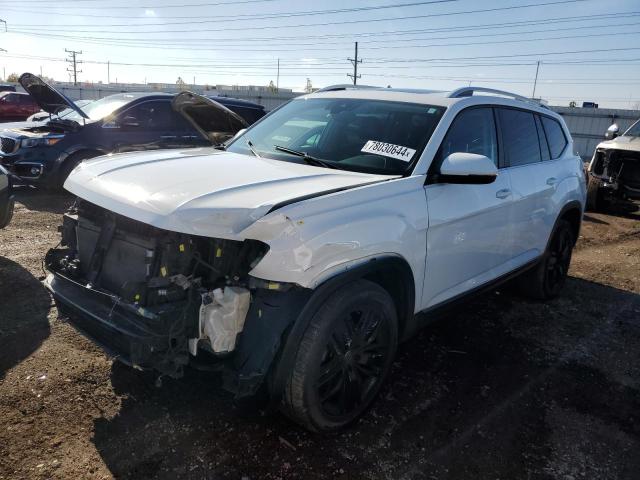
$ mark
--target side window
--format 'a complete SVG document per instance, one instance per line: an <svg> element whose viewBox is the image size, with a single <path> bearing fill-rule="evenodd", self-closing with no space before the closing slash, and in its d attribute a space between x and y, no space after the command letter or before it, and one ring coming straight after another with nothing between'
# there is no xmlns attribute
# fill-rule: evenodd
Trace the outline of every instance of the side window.
<svg viewBox="0 0 640 480"><path fill-rule="evenodd" d="M539 115L535 115L536 124L541 152L542 160L543 161L551 160L549 147L546 136L543 129Z"/></svg>
<svg viewBox="0 0 640 480"><path fill-rule="evenodd" d="M126 119L132 122L135 120L141 130L161 131L174 130L175 126L174 121L174 112L169 101L147 101L139 104L122 112L119 116L119 120L122 121Z"/></svg>
<svg viewBox="0 0 640 480"><path fill-rule="evenodd" d="M463 111L456 117L448 131L440 148L440 161L453 153L461 152L472 153L486 156L492 160L497 166L497 146L495 125L493 113L491 108L470 108Z"/></svg>
<svg viewBox="0 0 640 480"><path fill-rule="evenodd" d="M552 159L556 159L561 155L568 143L561 126L556 120L542 116L542 122L547 138Z"/></svg>
<svg viewBox="0 0 640 480"><path fill-rule="evenodd" d="M19 99L19 95L13 94L9 94L4 97L5 98L5 102L11 104L17 104Z"/></svg>
<svg viewBox="0 0 640 480"><path fill-rule="evenodd" d="M514 109L498 108L498 115L504 148L505 158L509 166L518 166L541 162L540 144L539 143L535 120L533 113Z"/></svg>

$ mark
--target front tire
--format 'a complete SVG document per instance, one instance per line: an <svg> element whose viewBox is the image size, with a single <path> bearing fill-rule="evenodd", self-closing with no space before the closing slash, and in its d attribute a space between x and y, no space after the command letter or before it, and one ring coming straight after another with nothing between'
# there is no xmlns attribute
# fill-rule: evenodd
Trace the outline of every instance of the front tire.
<svg viewBox="0 0 640 480"><path fill-rule="evenodd" d="M302 338L283 396L283 412L294 421L313 431L333 431L344 427L357 419L372 402L388 374L396 352L398 337L398 326L397 315L393 301L388 292L375 283L365 280L359 280L338 289L329 297L312 318Z"/></svg>
<svg viewBox="0 0 640 480"><path fill-rule="evenodd" d="M99 156L102 153L90 151L81 151L71 155L65 160L57 174L53 183L50 187L50 190L57 192L64 192L63 186L67 178L75 167L83 161L89 159Z"/></svg>
<svg viewBox="0 0 640 480"><path fill-rule="evenodd" d="M603 193L601 189L601 181L593 177L589 176L587 184L587 191L586 206L587 210L593 211L597 211L604 208L604 202Z"/></svg>
<svg viewBox="0 0 640 480"><path fill-rule="evenodd" d="M575 242L573 230L570 223L565 220L559 220L544 254L538 265L524 274L519 280L520 291L527 296L539 300L547 300L556 297L560 292L566 280L571 260L572 252Z"/></svg>

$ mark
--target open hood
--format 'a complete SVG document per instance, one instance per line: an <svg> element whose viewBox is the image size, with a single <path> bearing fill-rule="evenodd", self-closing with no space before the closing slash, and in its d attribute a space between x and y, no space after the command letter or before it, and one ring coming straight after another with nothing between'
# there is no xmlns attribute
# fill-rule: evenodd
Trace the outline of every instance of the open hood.
<svg viewBox="0 0 640 480"><path fill-rule="evenodd" d="M64 184L65 189L85 200L119 214L162 229L210 237L240 239L241 231L266 214L277 205L358 186L388 180L394 177L337 170L219 151L209 148L129 153L108 155L83 162L73 171Z"/></svg>
<svg viewBox="0 0 640 480"><path fill-rule="evenodd" d="M172 107L181 114L206 138L214 145L218 145L232 137L240 130L249 127L243 118L219 103L213 100L186 90L176 95L172 101Z"/></svg>
<svg viewBox="0 0 640 480"><path fill-rule="evenodd" d="M89 118L74 102L37 76L30 73L25 73L20 76L19 81L20 85L25 89L42 109L48 113L52 114L56 114L65 109L70 108L74 110L84 118Z"/></svg>

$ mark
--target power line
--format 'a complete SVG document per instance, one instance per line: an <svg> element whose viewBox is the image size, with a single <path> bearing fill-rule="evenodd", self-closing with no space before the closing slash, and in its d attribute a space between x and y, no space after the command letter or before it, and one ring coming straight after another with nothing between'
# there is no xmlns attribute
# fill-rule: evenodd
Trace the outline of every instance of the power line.
<svg viewBox="0 0 640 480"><path fill-rule="evenodd" d="M451 16L493 12L547 6L583 2L590 0L555 0L547 2L526 4L515 6L497 7L486 9L469 10L456 12L448 12L406 16L390 18L348 20L342 21L327 22L290 25L264 25L260 26L252 25L250 30L257 30L310 27L317 26L340 25L383 22L403 20L410 20L427 18ZM146 35L158 33L162 34L171 33L192 33L193 29L181 30L169 30L163 29L162 30L139 32ZM212 29L200 29L199 32L243 31L246 31L247 27L218 28ZM74 30L75 33L118 33L92 29L90 30Z"/></svg>
<svg viewBox="0 0 640 480"><path fill-rule="evenodd" d="M261 42L276 40L287 40L296 41L302 38L306 39L351 38L357 36L360 40L369 37L379 37L391 35L398 36L421 34L430 34L442 32L449 32L483 30L492 30L508 28L517 28L529 26L568 23L596 20L600 23L594 27L600 28L601 20L606 19L635 17L640 15L640 10L631 12L616 12L608 14L602 14L579 16L558 17L524 21L492 23L468 26L457 26L423 29L409 29L351 33L312 35L308 34L291 36L245 37L242 41ZM127 39L107 37L91 37L72 35L50 34L42 34L40 29L32 31L28 30L20 30L16 33L27 35L82 40L89 43L108 44L128 42L130 44L138 43L147 44L163 43L162 49L169 49L174 48L163 44L169 41L173 43L196 42L223 42L228 38L191 38L181 39L165 38L145 39L133 38ZM519 32L511 32L516 35Z"/></svg>
<svg viewBox="0 0 640 480"><path fill-rule="evenodd" d="M279 0L237 0L226 2L213 2L189 4L156 5L149 5L143 6L139 5L135 6L130 5L124 6L114 6L110 4L109 6L85 6L77 5L75 0L73 2L73 8L88 9L153 9L178 8L200 7L215 6L223 6L244 4L263 3L278 1ZM30 0L29 4L41 4L43 3L49 5L51 1L45 0ZM82 1L94 1L104 3L102 0L79 0Z"/></svg>
<svg viewBox="0 0 640 480"><path fill-rule="evenodd" d="M374 11L393 8L394 9L435 4L452 3L461 1L463 0L429 0L400 4L396 4L373 6L354 7L350 8L320 10L297 12L288 12L265 14L222 15L207 17L202 17L198 20L193 20L185 22L177 22L174 20L167 22L147 23L139 25L132 25L131 23L117 24L103 24L99 27L124 27L128 29L135 27L143 27L169 25L204 24L205 23L218 23L223 20L226 22L238 21L289 18L293 17L348 13L353 12ZM51 27L50 23L45 24L11 24L17 27ZM202 18L211 18L206 21Z"/></svg>

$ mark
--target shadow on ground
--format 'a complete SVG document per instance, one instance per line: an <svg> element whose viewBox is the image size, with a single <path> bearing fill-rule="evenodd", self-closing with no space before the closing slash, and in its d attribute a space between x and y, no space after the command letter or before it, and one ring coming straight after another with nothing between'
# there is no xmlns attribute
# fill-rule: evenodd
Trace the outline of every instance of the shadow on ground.
<svg viewBox="0 0 640 480"><path fill-rule="evenodd" d="M20 362L37 349L40 345L51 333L47 316L50 308L50 296L37 278L17 263L0 256L0 380L4 377L6 371Z"/></svg>
<svg viewBox="0 0 640 480"><path fill-rule="evenodd" d="M14 188L15 200L23 205L30 210L38 211L61 214L67 210L75 200L76 197L67 192L52 193L45 190L27 186L19 186Z"/></svg>
<svg viewBox="0 0 640 480"><path fill-rule="evenodd" d="M466 478L633 478L640 468L640 366L639 295L571 277L562 297L548 303L534 303L505 292L493 292L423 330L417 337L402 346L389 382L366 417L342 434L330 436L311 435L279 415L240 410L220 387L220 379L214 375L190 370L182 380L165 380L160 388L154 387L154 375L113 364L112 387L123 396L120 412L113 418L95 420L93 443L116 478L391 478L395 479Z"/></svg>

